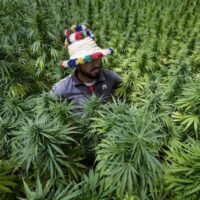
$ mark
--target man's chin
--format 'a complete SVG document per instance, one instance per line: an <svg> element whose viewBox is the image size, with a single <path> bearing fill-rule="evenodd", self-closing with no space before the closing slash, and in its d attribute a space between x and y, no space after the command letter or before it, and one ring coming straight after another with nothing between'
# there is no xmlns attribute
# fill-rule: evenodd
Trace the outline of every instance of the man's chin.
<svg viewBox="0 0 200 200"><path fill-rule="evenodd" d="M95 72L97 73L92 73L88 74L88 78L95 79L97 79L99 77L100 73L101 72Z"/></svg>
<svg viewBox="0 0 200 200"><path fill-rule="evenodd" d="M94 78L92 79L97 79L99 77L100 73L96 73L90 76Z"/></svg>

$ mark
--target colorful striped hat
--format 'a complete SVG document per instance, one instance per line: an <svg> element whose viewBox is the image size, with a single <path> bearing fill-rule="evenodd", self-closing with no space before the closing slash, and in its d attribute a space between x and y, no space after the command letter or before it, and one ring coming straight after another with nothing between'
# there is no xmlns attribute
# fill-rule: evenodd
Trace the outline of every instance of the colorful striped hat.
<svg viewBox="0 0 200 200"><path fill-rule="evenodd" d="M95 37L93 33L84 25L76 24L78 25L74 25L70 28L64 30L65 42L65 47L68 48L70 59L62 62L61 66L63 69L66 68L71 67L71 68L75 67L80 64L83 64L87 62L92 62L93 60L101 58L105 56L113 53L113 49L111 48L103 49L98 46L97 45L95 41Z"/></svg>

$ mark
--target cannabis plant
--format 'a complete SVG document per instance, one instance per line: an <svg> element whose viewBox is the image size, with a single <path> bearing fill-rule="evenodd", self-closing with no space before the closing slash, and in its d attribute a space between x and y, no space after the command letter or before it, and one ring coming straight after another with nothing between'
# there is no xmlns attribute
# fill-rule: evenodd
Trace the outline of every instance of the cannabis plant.
<svg viewBox="0 0 200 200"><path fill-rule="evenodd" d="M174 139L169 147L169 151L167 152L166 165L164 170L165 174L164 178L167 187L166 188L170 195L172 199L198 199L200 192L199 181L200 177L199 156L200 147L199 146L199 141L195 141L191 139L187 140L189 141L184 142L184 143Z"/></svg>
<svg viewBox="0 0 200 200"><path fill-rule="evenodd" d="M10 159L11 153L11 133L14 129L15 131L16 126L15 121L11 121L11 119L9 118L2 119L0 116L0 159Z"/></svg>
<svg viewBox="0 0 200 200"><path fill-rule="evenodd" d="M60 124L58 118L53 118L47 115L36 115L34 119L29 118L21 123L18 130L12 132L12 147L13 155L17 160L19 164L23 166L26 170L26 172L30 172L31 168L37 171L40 170L42 174L47 172L51 177L61 176L60 177L64 178L66 173L69 177L72 176L77 178L78 174L80 174L79 167L81 167L81 163L79 166L79 157L74 157L73 153L73 146L76 142L73 138L73 134L76 134L77 132L74 127L70 127L68 124L64 125Z"/></svg>
<svg viewBox="0 0 200 200"><path fill-rule="evenodd" d="M8 119L12 122L13 121L22 120L24 119L26 115L25 114L25 110L26 110L23 103L23 99L22 98L14 97L7 96L2 103L1 107L0 108L0 114L2 118Z"/></svg>
<svg viewBox="0 0 200 200"><path fill-rule="evenodd" d="M93 117L97 117L99 115L97 111L101 109L101 99L94 95L89 98L89 99L85 101L81 108L74 107L74 113L73 117L74 121L77 125L79 128L80 132L77 136L76 138L79 142L82 148L83 154L84 162L88 167L92 167L94 165L95 157L95 152L94 150L100 139L99 135L90 130L90 126Z"/></svg>
<svg viewBox="0 0 200 200"><path fill-rule="evenodd" d="M38 175L37 178L35 185L36 186L32 185L29 187L25 180L23 180L24 190L26 198L19 197L21 198L18 199L23 200L35 200L39 199L52 200L70 200L74 199L80 194L80 190L78 188L79 185L74 186L74 184L72 183L70 183L66 186L63 185L65 184L61 184L56 188L54 185L55 180L51 179L47 180L44 186L44 183L42 183ZM34 188L34 192L33 190Z"/></svg>
<svg viewBox="0 0 200 200"><path fill-rule="evenodd" d="M104 178L101 178L100 174L97 172L93 170L90 170L88 174L83 176L83 181L81 187L81 195L76 199L79 200L110 200L114 199L114 193L115 187L111 188L105 188L106 183Z"/></svg>
<svg viewBox="0 0 200 200"><path fill-rule="evenodd" d="M3 192L6 192L10 193L12 192L12 188L16 186L17 185L13 182L12 177L11 175L15 165L16 164L12 161L7 160L7 161L0 160L0 196L3 190Z"/></svg>
<svg viewBox="0 0 200 200"><path fill-rule="evenodd" d="M25 100L24 105L28 112L25 113L31 118L33 113L38 114L51 115L49 116L57 118L59 119L61 123L65 124L66 123L70 123L72 115L73 107L70 103L54 96L49 93L43 92L42 94L35 96L31 96L26 99Z"/></svg>
<svg viewBox="0 0 200 200"><path fill-rule="evenodd" d="M188 134L190 136L198 139L199 137L199 114L200 114L199 110L200 102L200 92L199 81L195 81L197 82L192 82L187 84L184 89L182 93L182 98L178 99L176 103L176 104L178 111L173 114L174 121L176 121L180 123L181 127L183 132Z"/></svg>
<svg viewBox="0 0 200 200"><path fill-rule="evenodd" d="M146 198L148 194L153 195L154 185L155 178L161 176L161 164L158 159L158 147L162 140L163 136L158 123L154 123L156 117L141 110L138 110L123 103L116 103L110 106L109 110L101 111L101 119L95 119L94 127L98 133L105 134L105 138L101 141L96 150L97 156L97 169L106 180L106 188L113 187L117 187L117 190L122 197L127 190L129 196L134 193L142 198Z"/></svg>

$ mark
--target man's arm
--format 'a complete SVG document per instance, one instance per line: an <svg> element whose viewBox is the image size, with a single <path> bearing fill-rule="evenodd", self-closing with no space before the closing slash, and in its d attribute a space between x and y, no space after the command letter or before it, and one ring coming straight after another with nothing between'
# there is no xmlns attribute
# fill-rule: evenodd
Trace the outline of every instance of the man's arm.
<svg viewBox="0 0 200 200"><path fill-rule="evenodd" d="M61 80L57 83L55 84L54 84L52 88L49 93L50 93L50 95L56 96L60 98L66 99L67 97L67 80L66 78Z"/></svg>

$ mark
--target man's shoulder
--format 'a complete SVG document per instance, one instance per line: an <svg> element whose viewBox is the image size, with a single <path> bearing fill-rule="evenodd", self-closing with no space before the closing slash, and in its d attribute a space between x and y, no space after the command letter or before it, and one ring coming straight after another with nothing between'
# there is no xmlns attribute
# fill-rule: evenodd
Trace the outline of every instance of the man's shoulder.
<svg viewBox="0 0 200 200"><path fill-rule="evenodd" d="M115 72L111 70L107 69L103 69L102 71L105 78L109 79L110 80L114 80L112 79L116 80L114 79L121 80L121 77Z"/></svg>
<svg viewBox="0 0 200 200"><path fill-rule="evenodd" d="M71 87L73 86L73 82L72 78L73 80L72 76L74 75L71 74L66 77L60 80L60 81L53 85L52 92L54 95L58 96L62 96L62 97L67 95L71 90Z"/></svg>
<svg viewBox="0 0 200 200"><path fill-rule="evenodd" d="M122 80L120 76L115 72L111 70L105 69L102 71L106 81L111 85L113 89L117 88L122 82Z"/></svg>
<svg viewBox="0 0 200 200"><path fill-rule="evenodd" d="M102 71L105 75L110 76L118 74L117 73L111 70L107 69L102 69Z"/></svg>

